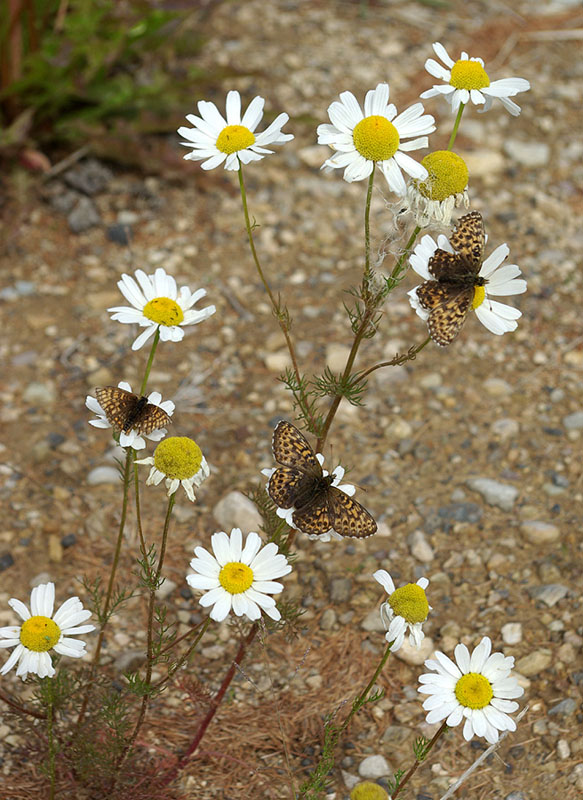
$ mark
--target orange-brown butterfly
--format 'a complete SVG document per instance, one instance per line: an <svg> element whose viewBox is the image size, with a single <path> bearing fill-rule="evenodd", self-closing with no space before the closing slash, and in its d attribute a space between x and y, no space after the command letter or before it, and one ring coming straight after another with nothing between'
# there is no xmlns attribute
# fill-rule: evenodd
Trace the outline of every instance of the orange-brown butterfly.
<svg viewBox="0 0 583 800"><path fill-rule="evenodd" d="M103 410L108 421L114 429L127 433L132 429L139 434L148 434L155 430L163 427L171 422L171 418L161 407L148 402L147 397L138 395L120 388L112 386L95 389L97 399Z"/></svg>
<svg viewBox="0 0 583 800"><path fill-rule="evenodd" d="M288 421L280 421L274 430L273 439L274 458L281 466L275 469L268 482L268 492L272 500L282 508L295 507L292 517L294 525L302 532L308 534L323 534L333 529L342 536L364 538L376 533L377 524L368 511L344 492L332 485L334 475L324 476L322 468L311 446L301 432Z"/></svg>
<svg viewBox="0 0 583 800"><path fill-rule="evenodd" d="M428 326L430 337L440 346L449 345L458 335L470 311L475 294L476 287L483 287L487 281L478 275L483 261L485 240L485 231L482 217L479 212L474 211L460 218L454 231L449 240L456 253L450 253L438 248L428 262L428 270L435 280L427 281L417 288L417 296L422 307L429 311Z"/></svg>

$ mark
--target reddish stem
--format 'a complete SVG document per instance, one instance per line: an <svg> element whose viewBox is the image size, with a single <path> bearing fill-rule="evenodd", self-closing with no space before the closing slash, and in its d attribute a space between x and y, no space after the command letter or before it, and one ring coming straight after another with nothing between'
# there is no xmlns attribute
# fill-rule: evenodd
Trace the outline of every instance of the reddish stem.
<svg viewBox="0 0 583 800"><path fill-rule="evenodd" d="M241 663L248 647L252 642L258 630L258 624L254 623L249 633L245 639L241 641L235 658L231 666L226 674L220 687L215 697L211 702L208 712L199 727L194 738L185 753L177 762L174 767L169 770L163 778L159 788L167 787L185 766L189 759L195 752L216 712L235 674L237 667Z"/></svg>

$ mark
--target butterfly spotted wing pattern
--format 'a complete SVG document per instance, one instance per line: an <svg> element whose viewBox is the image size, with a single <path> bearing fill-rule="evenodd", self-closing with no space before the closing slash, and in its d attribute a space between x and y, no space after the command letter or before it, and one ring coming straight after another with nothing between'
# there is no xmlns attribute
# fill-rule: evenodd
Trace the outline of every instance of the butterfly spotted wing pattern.
<svg viewBox="0 0 583 800"><path fill-rule="evenodd" d="M171 417L160 407L154 404L148 403L147 398L114 386L108 386L95 389L97 399L103 410L108 421L114 429L126 433L133 429L137 434L148 434L155 430L163 427L171 422Z"/></svg>
<svg viewBox="0 0 583 800"><path fill-rule="evenodd" d="M421 306L429 311L428 326L431 338L441 347L452 343L459 333L471 308L476 286L484 286L486 281L478 275L484 256L485 232L482 218L479 212L474 211L460 219L449 241L456 252L450 253L438 248L429 260L428 269L434 280L427 281L418 288L417 295Z"/></svg>
<svg viewBox="0 0 583 800"><path fill-rule="evenodd" d="M375 534L377 527L376 522L365 508L332 484L333 476L325 476L312 448L301 432L288 421L280 421L274 431L273 442L274 457L281 466L274 471L268 483L268 492L273 501L282 508L296 507L291 518L298 529L307 534L323 534L334 528L340 535L362 538Z"/></svg>

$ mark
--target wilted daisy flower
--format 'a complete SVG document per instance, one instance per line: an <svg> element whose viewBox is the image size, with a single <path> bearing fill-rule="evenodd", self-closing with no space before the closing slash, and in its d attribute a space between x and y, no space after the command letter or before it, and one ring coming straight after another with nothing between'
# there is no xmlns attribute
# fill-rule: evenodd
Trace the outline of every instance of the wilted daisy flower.
<svg viewBox="0 0 583 800"><path fill-rule="evenodd" d="M266 155L274 152L265 145L280 145L294 138L292 134L284 134L281 129L290 117L285 113L281 113L262 133L254 133L262 118L265 100L259 96L254 98L241 119L241 99L238 91L233 90L228 92L226 100L226 121L213 102L199 101L198 106L200 117L190 114L185 117L195 128L183 126L178 129L178 133L189 141L180 144L194 149L183 157L187 160L203 161L201 167L206 170L214 169L225 162L225 170L238 170L240 165L260 160Z"/></svg>
<svg viewBox="0 0 583 800"><path fill-rule="evenodd" d="M442 44L437 42L432 45L434 51L445 67L433 59L428 59L425 64L425 68L431 75L444 81L444 84L438 84L419 95L424 99L440 95L451 105L452 111L456 112L461 104L467 104L470 100L474 105L483 106L479 111L486 112L491 106L494 98L498 98L509 113L515 116L519 115L521 108L509 98L519 93L531 89L528 80L514 77L491 82L484 68L484 61L480 58L470 58L466 52L462 52L459 60L453 61Z"/></svg>
<svg viewBox="0 0 583 800"><path fill-rule="evenodd" d="M467 208L470 204L467 190L469 174L467 167L463 159L453 151L434 151L425 156L421 162L428 172L428 176L423 182L413 179L409 181L407 189L407 200L419 226L424 227L435 222L446 225L450 223L453 209L463 204Z"/></svg>
<svg viewBox="0 0 583 800"><path fill-rule="evenodd" d="M425 720L431 724L444 720L449 727L457 726L465 717L463 736L468 741L474 736L484 737L491 745L498 741L500 730L516 731L516 724L508 714L517 710L518 704L511 699L522 696L524 689L518 686L517 678L509 676L514 664L514 657L506 657L501 653L490 654L492 645L489 637L484 637L471 655L464 644L458 644L454 651L456 663L439 651L435 652L435 659L425 660L425 666L435 672L420 675L418 692L430 695L423 703L423 708L429 712Z"/></svg>
<svg viewBox="0 0 583 800"><path fill-rule="evenodd" d="M177 491L179 486L182 485L189 499L194 502L195 498L193 486L199 487L210 474L210 470L200 448L194 440L187 437L168 437L157 446L152 457L136 460L135 463L151 465L151 469L146 482L147 485L157 485L165 478L168 498Z"/></svg>
<svg viewBox="0 0 583 800"><path fill-rule="evenodd" d="M106 428L113 427L119 431L119 444L123 447L130 447L136 450L144 449L146 445L145 438L155 442L159 441L167 434L167 429L163 427L155 429L148 433L144 433L133 427L127 432L120 430L120 425L112 425L111 418L111 413L107 414L95 397L88 395L85 402L86 407L92 412L97 415L97 419L88 420L90 425L99 428ZM174 401L162 401L162 395L156 391L147 396L148 403L162 409L168 416L172 416L175 409ZM128 382L122 381L118 383L118 388L130 393L132 392L131 386ZM135 426L139 429L140 425Z"/></svg>
<svg viewBox="0 0 583 800"><path fill-rule="evenodd" d="M341 491L350 496L354 495L356 490L354 485L346 483L341 483L345 473L345 469L339 464L332 472L333 480L331 486L337 487ZM278 506L276 509L276 514L285 521L288 526L293 529L298 530L298 528L293 521L293 515L296 510L295 506L284 508ZM305 534L311 540L319 540L325 542L335 539L340 540L344 538L332 528L328 531L321 534ZM260 471L269 481L276 468L267 468ZM322 467L325 459L320 452L314 455ZM330 473L323 468L323 477L327 477Z"/></svg>
<svg viewBox="0 0 583 800"><path fill-rule="evenodd" d="M131 305L112 307L107 310L112 313L112 319L125 324L137 324L146 329L133 341L132 350L138 350L159 328L161 340L179 342L184 338L183 326L193 325L203 321L216 312L214 304L201 310L195 310L191 307L206 294L206 289L199 289L192 293L187 286L182 286L178 292L175 279L166 273L163 268L158 268L153 275L148 275L141 270L134 272L137 280L126 274L122 274L121 280L117 284L121 292Z"/></svg>
<svg viewBox="0 0 583 800"><path fill-rule="evenodd" d="M91 624L83 625L79 624L91 617L91 612L83 607L78 597L72 597L65 601L53 616L55 593L54 583L50 582L31 589L30 609L18 599L12 598L7 602L24 622L19 626L0 627L0 648L15 647L9 658L0 670L0 674L5 674L18 663L16 675L25 679L28 673L33 673L42 678L54 676L55 672L49 651L53 650L58 654L78 658L85 654L86 643L69 637L94 631L95 626Z"/></svg>
<svg viewBox="0 0 583 800"><path fill-rule="evenodd" d="M385 570L378 570L372 576L380 583L389 595L388 601L382 603L380 611L381 619L387 631L385 638L388 643L393 642L390 652L396 652L402 646L406 632L409 630L409 645L419 648L424 637L422 625L426 619L431 608L428 603L425 590L429 584L428 578L420 578L415 584L409 584L396 589L390 574Z"/></svg>
<svg viewBox="0 0 583 800"><path fill-rule="evenodd" d="M498 335L517 329L517 321L521 316L521 312L515 308L491 299L491 296L509 296L524 293L527 287L526 280L517 278L521 273L520 267L511 263L501 266L509 253L507 244L501 244L484 261L477 275L485 280L485 285L475 287L472 307L481 323L491 332ZM449 253L455 252L446 237L441 233L436 241L429 235L423 236L410 258L410 263L414 270L426 281L434 280L427 265L438 248ZM408 294L411 305L422 319L426 321L431 313L421 305L417 293L419 287L414 287Z"/></svg>
<svg viewBox="0 0 583 800"><path fill-rule="evenodd" d="M344 180L351 182L368 178L376 163L386 177L391 190L404 197L406 186L401 170L420 181L427 177L427 170L405 152L428 147L427 135L435 130L434 117L424 114L423 104L417 103L398 115L394 104L389 104L389 84L380 82L375 89L368 92L365 99L364 114L354 95L348 91L340 94L340 101L333 102L327 110L332 124L322 124L318 126L318 144L329 145L336 153L323 164L324 169L344 169ZM417 137L407 142L401 140Z"/></svg>
<svg viewBox="0 0 583 800"><path fill-rule="evenodd" d="M210 538L214 556L201 546L195 548L195 558L189 563L195 574L187 575L186 579L191 587L205 592L198 602L204 607L213 606L209 617L219 622L225 619L232 609L237 616L245 615L251 620L257 620L261 615L261 609L274 620L279 620L281 616L274 599L268 595L280 593L284 588L282 584L273 580L292 572L285 555L279 553L276 544L272 542L263 547L260 537L254 532L249 533L243 546L241 529L233 528L230 535L219 531Z"/></svg>

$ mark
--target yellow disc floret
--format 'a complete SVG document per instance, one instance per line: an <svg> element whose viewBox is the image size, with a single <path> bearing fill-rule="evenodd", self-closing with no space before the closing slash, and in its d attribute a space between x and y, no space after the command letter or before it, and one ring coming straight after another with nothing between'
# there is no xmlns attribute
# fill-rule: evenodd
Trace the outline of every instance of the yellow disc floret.
<svg viewBox="0 0 583 800"><path fill-rule="evenodd" d="M359 784L353 788L350 794L350 800L390 800L389 796L383 787L371 781L366 781Z"/></svg>
<svg viewBox="0 0 583 800"><path fill-rule="evenodd" d="M429 607L425 592L421 587L416 584L408 584L397 589L389 597L388 602L396 616L402 616L407 622L413 624L422 622L427 618Z"/></svg>
<svg viewBox="0 0 583 800"><path fill-rule="evenodd" d="M175 300L165 297L157 297L148 302L144 307L142 312L144 316L156 323L169 327L181 324L185 318L182 310Z"/></svg>
<svg viewBox="0 0 583 800"><path fill-rule="evenodd" d="M228 562L221 570L219 574L219 581L225 590L231 594L236 594L244 592L251 587L254 579L253 572L249 566L240 562Z"/></svg>
<svg viewBox="0 0 583 800"><path fill-rule="evenodd" d="M435 201L441 202L451 195L456 195L464 192L468 184L469 172L464 160L454 152L441 150L431 153L424 157L421 163L428 171L428 178L418 184L419 191L425 197Z"/></svg>
<svg viewBox="0 0 583 800"><path fill-rule="evenodd" d="M201 467L203 456L200 448L195 441L187 437L168 437L160 442L156 448L154 455L154 466L167 477L171 479L185 480L191 478L198 473Z"/></svg>
<svg viewBox="0 0 583 800"><path fill-rule="evenodd" d="M47 617L38 615L30 617L22 624L20 632L20 642L29 650L37 652L44 652L49 650L57 644L61 635L60 629L54 621Z"/></svg>
<svg viewBox="0 0 583 800"><path fill-rule="evenodd" d="M475 89L479 90L490 86L490 81L488 76L482 65L478 61L472 60L458 60L451 69L451 77L449 83L457 89L463 89L470 90Z"/></svg>
<svg viewBox="0 0 583 800"><path fill-rule="evenodd" d="M353 139L356 149L365 159L375 162L385 161L393 157L399 146L400 140L396 127L385 117L378 115L371 115L362 120L353 128Z"/></svg>
<svg viewBox="0 0 583 800"><path fill-rule="evenodd" d="M247 127L240 125L229 125L224 128L219 135L216 142L216 146L218 150L224 153L229 154L248 148L255 143L255 136Z"/></svg>
<svg viewBox="0 0 583 800"><path fill-rule="evenodd" d="M460 704L467 708L476 709L481 709L487 706L490 702L493 696L493 691L490 682L482 674L476 673L467 673L458 680L455 689L455 695Z"/></svg>
<svg viewBox="0 0 583 800"><path fill-rule="evenodd" d="M474 290L474 297L472 303L472 309L474 310L481 305L484 301L486 296L486 292L484 286L476 286Z"/></svg>

